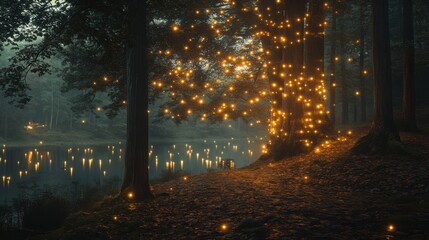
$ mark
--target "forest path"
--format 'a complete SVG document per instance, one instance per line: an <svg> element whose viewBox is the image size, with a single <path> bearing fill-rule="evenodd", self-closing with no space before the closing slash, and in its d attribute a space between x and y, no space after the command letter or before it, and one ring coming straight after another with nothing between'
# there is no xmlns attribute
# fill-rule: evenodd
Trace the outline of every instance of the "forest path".
<svg viewBox="0 0 429 240"><path fill-rule="evenodd" d="M412 154L408 155L390 155L386 157L347 156L345 154L360 134L355 134L345 141L331 141L330 146L322 149L320 153L314 152L280 161L258 162L246 168L222 172L202 174L155 185L154 188L157 198L153 201L142 203L118 203L106 201L100 207L88 212L81 213L76 217L85 219L77 222L70 221L60 232L67 239L266 239L389 239L393 237L411 239L429 239L429 153L429 136L417 134L401 134L403 141ZM394 231L388 231L389 224L394 224ZM91 218L97 219L97 223L91 222Z"/></svg>

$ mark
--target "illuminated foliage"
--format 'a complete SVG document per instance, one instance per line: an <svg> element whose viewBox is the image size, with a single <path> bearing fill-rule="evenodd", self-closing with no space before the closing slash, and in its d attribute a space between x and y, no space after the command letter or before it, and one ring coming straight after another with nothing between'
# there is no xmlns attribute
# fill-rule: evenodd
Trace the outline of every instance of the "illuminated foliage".
<svg viewBox="0 0 429 240"><path fill-rule="evenodd" d="M193 118L213 122L242 118L251 125L262 124L269 126L272 150L278 144L284 151L300 150L313 146L315 141L322 136L327 112L324 108L325 95L323 65L323 46L325 25L323 11L330 6L322 1L282 0L252 1L248 0L198 1L181 0L177 1L148 1L147 23L149 47L150 101L159 100L159 110L152 109L150 114L156 114L158 119L168 119L178 123ZM3 78L10 84L25 83L27 69L42 74L49 72L50 66L45 60L60 52L66 67L63 75L65 82L64 90L77 89L82 90L81 98L75 101L82 108L89 107L93 111L100 107L113 117L126 104L125 75L125 54L127 34L126 2L122 1L92 3L80 1L58 1L53 9L33 12L36 25L31 25L41 33L42 41L35 41L17 52L17 57L3 73L13 72ZM107 93L113 103L107 106L94 106L93 101L98 93ZM34 3L43 6L44 1ZM30 59L28 64L24 59Z"/></svg>
<svg viewBox="0 0 429 240"><path fill-rule="evenodd" d="M161 77L153 79L153 87L169 97L157 115L173 119L178 123L194 113L202 120L209 119L213 121L241 118L246 119L253 124L252 119L259 123L268 123L273 148L280 147L279 151L301 151L303 147L311 147L315 140L323 136L322 126L326 125L326 113L323 102L325 98L323 63L324 54L323 45L325 24L323 14L323 7L329 7L321 1L274 1L224 1L210 8L197 8L193 13L195 21L179 21L167 23L172 37L182 45L168 45L163 49L154 49L151 53L164 58L166 63L170 64L170 70L167 77ZM270 107L269 115L260 115L261 111L268 113L268 102Z"/></svg>

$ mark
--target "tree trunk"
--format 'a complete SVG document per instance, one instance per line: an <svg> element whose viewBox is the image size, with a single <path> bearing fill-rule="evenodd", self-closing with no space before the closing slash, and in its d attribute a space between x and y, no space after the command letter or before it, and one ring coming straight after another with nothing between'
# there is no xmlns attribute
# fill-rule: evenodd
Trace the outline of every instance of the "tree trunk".
<svg viewBox="0 0 429 240"><path fill-rule="evenodd" d="M127 139L125 153L125 174L121 193L127 197L132 192L132 197L136 200L141 200L153 198L150 188L149 182L148 163L149 153L148 130L148 77L147 54L146 25L146 5L145 1L135 0L130 0L129 5L129 43L127 57L127 78L128 82L127 95Z"/></svg>
<svg viewBox="0 0 429 240"><path fill-rule="evenodd" d="M73 128L73 111L70 110L70 125L69 126L71 131Z"/></svg>
<svg viewBox="0 0 429 240"><path fill-rule="evenodd" d="M372 126L368 135L360 139L351 150L355 153L380 153L402 150L397 143L400 139L398 132L395 126L393 117L392 96L391 60L390 51L389 25L388 10L388 0L372 0L373 16L373 57L374 79L374 113Z"/></svg>
<svg viewBox="0 0 429 240"><path fill-rule="evenodd" d="M336 33L337 29L336 18L336 3L335 5L336 0L332 0L332 18L331 43L330 64L330 74L329 78L330 82L329 87L330 85L330 119L332 126L334 126L336 121L336 75L335 77L336 71Z"/></svg>
<svg viewBox="0 0 429 240"><path fill-rule="evenodd" d="M324 20L324 16L323 7L324 2L320 0L313 0L309 2L309 7L308 12L309 14L308 27L306 30L307 34L305 44L306 48L305 55L306 62L305 60L307 83L313 83L310 85L315 85L319 84L322 78L324 67L324 25L322 24Z"/></svg>
<svg viewBox="0 0 429 240"><path fill-rule="evenodd" d="M51 80L51 107L50 120L49 129L52 129L53 122L54 108L54 87L53 80Z"/></svg>
<svg viewBox="0 0 429 240"><path fill-rule="evenodd" d="M365 29L367 25L365 23L365 11L366 3L363 1L361 1L360 6L360 54L359 59L360 81L360 88L359 86L361 113L361 123L365 123L367 118L366 113L366 91L365 76L367 72L365 72Z"/></svg>
<svg viewBox="0 0 429 240"><path fill-rule="evenodd" d="M353 117L354 123L357 123L358 121L358 101L357 97L359 96L355 96L353 99Z"/></svg>
<svg viewBox="0 0 429 240"><path fill-rule="evenodd" d="M7 140L8 136L8 115L9 107L8 103L5 103L5 107L4 122L4 132L3 137L4 135L4 140Z"/></svg>
<svg viewBox="0 0 429 240"><path fill-rule="evenodd" d="M323 103L326 97L323 91L318 92L316 89L325 89L324 82L325 78L324 69L324 62L325 54L324 47L325 41L324 34L325 30L324 21L324 1L320 0L308 0L308 11L309 19L307 25L305 43L306 48L305 55L305 69L306 89L312 89L306 92L307 97L318 103ZM312 116L319 117L324 124L317 124L323 128L326 128L328 117L325 113L321 114L318 108L313 108ZM312 120L317 123L318 119Z"/></svg>
<svg viewBox="0 0 429 240"><path fill-rule="evenodd" d="M341 83L341 98L342 104L341 123L343 124L347 124L349 119L349 109L348 88L348 84L346 80L346 68L345 47L345 42L346 40L343 32L341 37L340 44L340 50L341 54L340 63ZM342 23L341 26L341 30L344 30L344 27Z"/></svg>
<svg viewBox="0 0 429 240"><path fill-rule="evenodd" d="M402 0L403 15L402 13L403 29L403 45L404 49L403 52L404 56L403 75L403 107L404 129L406 130L413 131L417 130L416 117L415 85L415 79L414 75L415 61L414 33L413 18L413 0Z"/></svg>
<svg viewBox="0 0 429 240"><path fill-rule="evenodd" d="M280 159L284 157L310 150L320 136L323 131L319 127L327 122L327 117L323 105L324 95L323 72L324 46L324 25L323 2L319 0L309 1L291 0L278 3L274 1L260 1L259 8L267 10L264 14L269 15L271 20L277 24L292 23L286 27L278 27L263 29L267 32L271 32L269 36L263 38L263 47L271 53L267 55L269 64L271 91L271 116L270 129L271 139L269 150L274 159ZM272 36L283 36L288 40L282 41L273 40ZM271 6L275 6L274 11L268 10Z"/></svg>
<svg viewBox="0 0 429 240"><path fill-rule="evenodd" d="M292 0L280 4L275 4L280 12L274 20L279 23L289 21L293 23L290 28L285 28L276 33L271 29L267 30L274 34L276 34L290 38L279 50L277 47L280 43L274 41L270 38L265 42L270 42L273 55L268 57L273 63L272 72L276 72L272 79L279 79L280 86L274 82L278 86L271 89L272 99L277 102L279 98L283 104L277 104L272 107L272 113L275 117L274 124L270 122L270 131L272 138L271 150L270 151L275 159L280 159L285 156L294 154L303 150L299 138L298 133L303 127L303 103L296 100L296 97L304 94L304 90L299 90L297 86L304 83L300 78L303 78L304 52L304 44L303 40L304 24L304 19L306 8L306 2L301 0ZM297 19L302 19L298 23ZM283 97L284 93L288 97ZM298 37L297 32L301 34ZM283 73L284 77L280 77ZM270 82L272 87L273 83Z"/></svg>
<svg viewBox="0 0 429 240"><path fill-rule="evenodd" d="M55 120L55 127L58 128L58 123L60 108L60 95L58 92L57 107L57 108Z"/></svg>

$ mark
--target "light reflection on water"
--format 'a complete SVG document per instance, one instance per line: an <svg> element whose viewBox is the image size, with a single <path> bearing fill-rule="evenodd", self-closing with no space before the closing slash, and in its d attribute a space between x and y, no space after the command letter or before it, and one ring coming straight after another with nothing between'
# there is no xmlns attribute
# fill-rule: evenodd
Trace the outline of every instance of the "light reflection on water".
<svg viewBox="0 0 429 240"><path fill-rule="evenodd" d="M94 187L101 186L105 183L115 178L119 183L124 173L124 144L120 142L113 145L58 147L40 145L36 147L21 147L15 148L3 146L0 155L0 174L1 178L0 195L0 204L10 204L11 200L27 186L35 185L46 187L66 188L74 184L78 183L84 186ZM257 159L262 153L261 145L266 141L256 136L247 138L220 140L206 140L202 139L189 141L163 142L151 142L149 170L151 180L159 178L163 171L183 171L190 174L194 174L221 169L227 164L221 160L234 159L227 163L232 168L240 168L248 165Z"/></svg>

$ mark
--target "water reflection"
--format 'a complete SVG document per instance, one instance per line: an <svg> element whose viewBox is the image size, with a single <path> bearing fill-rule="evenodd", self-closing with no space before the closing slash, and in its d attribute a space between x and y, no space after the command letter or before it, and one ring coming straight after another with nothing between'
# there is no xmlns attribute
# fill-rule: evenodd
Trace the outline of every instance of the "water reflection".
<svg viewBox="0 0 429 240"><path fill-rule="evenodd" d="M3 145L0 157L0 172L2 183L0 190L0 202L8 205L25 185L35 184L39 186L63 188L78 183L84 186L93 187L100 187L116 178L120 183L124 170L124 144L120 142L114 145L58 147L40 145L36 147L9 147ZM185 142L151 142L149 156L149 171L151 179L159 178L165 171L172 172L182 171L191 174L244 167L254 161L262 152L262 144L265 140L256 136L250 138L219 140L206 140L202 139Z"/></svg>

